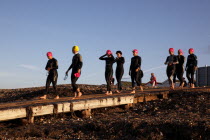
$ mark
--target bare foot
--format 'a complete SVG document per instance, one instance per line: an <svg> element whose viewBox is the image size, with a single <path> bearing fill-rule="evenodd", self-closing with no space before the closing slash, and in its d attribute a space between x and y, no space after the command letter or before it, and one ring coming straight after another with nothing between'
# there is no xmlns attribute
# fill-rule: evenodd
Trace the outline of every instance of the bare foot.
<svg viewBox="0 0 210 140"><path fill-rule="evenodd" d="M78 96L78 98L82 96L82 94L83 93L79 92L77 98Z"/></svg>
<svg viewBox="0 0 210 140"><path fill-rule="evenodd" d="M196 85L192 84L191 88L195 88L195 86Z"/></svg>
<svg viewBox="0 0 210 140"><path fill-rule="evenodd" d="M118 90L115 92L120 93L120 91Z"/></svg>
<svg viewBox="0 0 210 140"><path fill-rule="evenodd" d="M54 99L59 99L59 98L58 94Z"/></svg>
<svg viewBox="0 0 210 140"><path fill-rule="evenodd" d="M45 96L41 96L40 99L44 99L44 101L47 97L47 95L43 95Z"/></svg>
<svg viewBox="0 0 210 140"><path fill-rule="evenodd" d="M109 94L112 95L112 91L110 91Z"/></svg>
<svg viewBox="0 0 210 140"><path fill-rule="evenodd" d="M105 94L105 95L109 95L109 94L108 90Z"/></svg>
<svg viewBox="0 0 210 140"><path fill-rule="evenodd" d="M131 94L135 94L135 90L134 89L131 93Z"/></svg>

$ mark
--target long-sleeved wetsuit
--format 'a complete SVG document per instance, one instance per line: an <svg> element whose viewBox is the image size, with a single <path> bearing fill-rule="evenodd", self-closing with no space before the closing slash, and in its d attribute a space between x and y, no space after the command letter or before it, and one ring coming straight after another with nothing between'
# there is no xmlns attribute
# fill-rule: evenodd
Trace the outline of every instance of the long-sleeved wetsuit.
<svg viewBox="0 0 210 140"><path fill-rule="evenodd" d="M131 58L130 73L131 74L132 88L136 87L135 86L135 82L136 82L138 87L139 86L141 85L141 81L140 72L138 71L137 73L136 70L139 69L140 71L141 65L141 57L139 56L135 56Z"/></svg>
<svg viewBox="0 0 210 140"><path fill-rule="evenodd" d="M112 68L114 61L115 63L115 60L112 54L111 57L104 57L107 55L104 55L99 58L101 60L105 60L106 62L105 73L105 77L107 85L107 91L109 91L110 93L111 89L111 82L110 82L113 76L113 66Z"/></svg>
<svg viewBox="0 0 210 140"><path fill-rule="evenodd" d="M188 55L186 67L186 71L187 71L186 75L190 84L194 84L195 80L194 82L194 75L196 70L197 64L198 63L197 60L197 56L193 54L189 54L191 55Z"/></svg>
<svg viewBox="0 0 210 140"><path fill-rule="evenodd" d="M121 91L122 89L122 85L121 80L123 76L124 72L124 68L123 63L124 65L125 61L124 57L119 57L121 58L116 58L115 61L117 63L116 72L115 72L118 85L118 90Z"/></svg>
<svg viewBox="0 0 210 140"><path fill-rule="evenodd" d="M176 76L178 78L180 82L180 87L182 85L184 81L184 76L183 78L184 72L184 67L185 57L183 55L179 55L177 56L178 62L178 64L176 64L176 68L174 76L174 80L173 80L175 84L176 80Z"/></svg>
<svg viewBox="0 0 210 140"><path fill-rule="evenodd" d="M46 81L46 90L47 94L49 91L49 87L52 82L55 93L57 92L57 87L56 89L58 74L57 70L58 68L58 62L55 58L51 58L53 59L48 60L47 64L45 68L47 70L50 68L49 74Z"/></svg>
<svg viewBox="0 0 210 140"><path fill-rule="evenodd" d="M167 64L167 70L166 71L170 86L171 84L172 86L173 81L173 77L176 69L176 65L177 63L178 65L178 61L176 56L175 55L171 55L167 57L165 64ZM176 64L174 64L175 62Z"/></svg>
<svg viewBox="0 0 210 140"><path fill-rule="evenodd" d="M69 68L68 71L71 69L72 69L71 77L71 81L73 89L73 92L76 92L78 88L78 85L76 83L78 79L78 77L74 77L76 76L73 74L78 73L79 68L81 71L81 69L83 65L82 56L78 53L74 55L72 59L72 63Z"/></svg>

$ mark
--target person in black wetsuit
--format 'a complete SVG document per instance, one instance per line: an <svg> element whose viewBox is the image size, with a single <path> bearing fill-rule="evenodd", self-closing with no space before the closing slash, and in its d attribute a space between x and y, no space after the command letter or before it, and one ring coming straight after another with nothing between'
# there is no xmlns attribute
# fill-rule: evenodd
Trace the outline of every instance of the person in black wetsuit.
<svg viewBox="0 0 210 140"><path fill-rule="evenodd" d="M139 86L141 91L143 91L143 88L141 84L140 72L139 72L141 69L141 58L142 57L138 56L138 50L136 49L133 50L133 56L135 56L131 58L131 63L129 73L130 77L131 75L132 87L133 91L130 93L135 93L135 81L137 84L137 86Z"/></svg>
<svg viewBox="0 0 210 140"><path fill-rule="evenodd" d="M174 90L174 84L173 79L176 68L176 64L178 64L178 62L177 58L174 54L174 50L175 49L171 48L169 50L170 57L169 55L166 60L165 65L167 65L167 69L166 71L169 83L172 90Z"/></svg>
<svg viewBox="0 0 210 140"><path fill-rule="evenodd" d="M77 46L73 46L72 51L74 55L72 59L72 63L66 72L66 75L68 75L68 72L72 69L71 77L71 81L73 89L74 95L75 93L75 98L77 97L81 97L82 95L78 86L76 83L79 78L81 74L81 69L83 65L82 56L78 53L79 51L79 47Z"/></svg>
<svg viewBox="0 0 210 140"><path fill-rule="evenodd" d="M123 58L122 56L122 52L120 51L118 51L116 52L117 56L115 60L115 61L117 64L116 71L115 72L118 85L117 91L115 92L120 93L122 89L122 85L121 80L123 76L124 72L124 66L123 66L125 62L124 56Z"/></svg>
<svg viewBox="0 0 210 140"><path fill-rule="evenodd" d="M107 85L107 90L106 95L111 95L112 93L111 86L111 82L110 82L113 76L113 67L112 69L113 64L115 61L114 56L113 56L111 51L109 50L107 50L106 54L100 57L99 59L101 60L105 60L106 62L105 73L105 77Z"/></svg>
<svg viewBox="0 0 210 140"><path fill-rule="evenodd" d="M183 56L183 52L180 48L178 51L178 57L177 55L178 63L177 65L176 63L176 68L174 76L174 80L173 80L175 84L176 82L176 76L178 78L180 82L180 86L178 87L183 88L184 84L185 84L184 81L184 76L183 78L184 72L184 67L185 57Z"/></svg>
<svg viewBox="0 0 210 140"><path fill-rule="evenodd" d="M45 70L49 71L48 72L48 76L46 82L46 92L48 95L49 91L49 87L52 82L53 86L55 94L57 94L57 89L56 84L57 86L58 72L57 73L58 65L58 61L54 58L53 57L52 52L48 52L47 55L48 59L49 59L45 68ZM46 93L44 96L40 97L42 99L46 99L47 97ZM59 97L60 96L56 95L55 99L59 99Z"/></svg>
<svg viewBox="0 0 210 140"><path fill-rule="evenodd" d="M197 57L194 53L194 49L192 48L189 49L189 54L187 59L186 70L187 74L186 72L187 79L188 77L189 84L191 88L195 88L195 84L193 83L195 83L194 78L195 71L197 70L197 62L198 64L197 59Z"/></svg>

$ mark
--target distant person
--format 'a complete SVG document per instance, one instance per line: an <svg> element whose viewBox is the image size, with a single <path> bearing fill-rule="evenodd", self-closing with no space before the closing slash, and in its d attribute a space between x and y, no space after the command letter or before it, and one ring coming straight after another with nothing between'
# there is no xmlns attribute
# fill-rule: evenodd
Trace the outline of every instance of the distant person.
<svg viewBox="0 0 210 140"><path fill-rule="evenodd" d="M155 73L151 73L150 81L144 85L146 85L151 84L153 89L154 88L155 88L158 83L154 74Z"/></svg>
<svg viewBox="0 0 210 140"><path fill-rule="evenodd" d="M189 86L192 88L195 88L195 81L194 76L196 69L197 71L197 66L198 60L197 62L197 57L194 53L194 49L192 48L189 49L189 54L187 60L186 68L185 68L187 73L186 74L187 77L189 82Z"/></svg>
<svg viewBox="0 0 210 140"><path fill-rule="evenodd" d="M130 66L129 75L131 76L132 86L132 92L130 93L136 93L135 88L135 81L138 87L139 86L141 91L143 91L143 88L141 84L141 79L139 71L141 70L141 61L142 61L140 56L138 56L138 51L139 50L135 49L131 52L133 52L133 57L131 58L131 62Z"/></svg>
<svg viewBox="0 0 210 140"><path fill-rule="evenodd" d="M49 71L48 72L48 76L46 82L46 92L48 95L49 91L49 87L52 82L54 90L54 91L56 95L55 99L59 99L59 95L57 93L57 89L56 84L57 86L58 72L57 73L58 66L58 62L54 57L53 59L53 55L52 52L48 52L47 55L48 59L49 59L45 68L45 70ZM46 99L47 97L46 93L44 96L40 97L42 99Z"/></svg>
<svg viewBox="0 0 210 140"><path fill-rule="evenodd" d="M183 78L184 72L184 67L185 57L183 56L183 52L180 48L178 51L177 60L178 58L178 64L176 64L176 68L174 76L174 80L173 80L175 84L176 82L176 77L179 79L180 83L179 87L182 88L183 88L184 84L185 84L184 81L184 76Z"/></svg>
<svg viewBox="0 0 210 140"><path fill-rule="evenodd" d="M105 77L107 85L107 92L104 94L108 95L112 95L111 82L110 82L113 76L113 64L115 61L114 56L112 54L111 50L107 50L106 53L107 54L105 54L98 59L103 60L107 61L106 62L105 71Z"/></svg>
<svg viewBox="0 0 210 140"><path fill-rule="evenodd" d="M117 57L116 57L115 61L117 64L116 71L115 71L117 82L117 93L120 93L122 89L122 84L121 80L123 76L124 72L124 66L123 66L125 62L124 56L123 58L122 56L122 52L121 51L117 51L116 53Z"/></svg>
<svg viewBox="0 0 210 140"><path fill-rule="evenodd" d="M178 62L177 58L174 54L174 49L172 48L170 48L169 51L170 56L168 56L165 62L165 65L167 65L167 69L166 71L168 79L170 86L171 89L174 90L174 86L173 79L176 68L176 64L178 64Z"/></svg>
<svg viewBox="0 0 210 140"><path fill-rule="evenodd" d="M74 95L75 99L77 96L78 98L82 96L82 94L80 90L80 89L76 83L79 78L81 74L81 70L83 65L83 62L81 54L79 54L79 50L80 50L78 46L73 46L72 51L72 52L74 55L72 59L72 63L66 72L66 75L68 75L68 72L72 69L71 77L71 81L73 89L74 94L75 96Z"/></svg>

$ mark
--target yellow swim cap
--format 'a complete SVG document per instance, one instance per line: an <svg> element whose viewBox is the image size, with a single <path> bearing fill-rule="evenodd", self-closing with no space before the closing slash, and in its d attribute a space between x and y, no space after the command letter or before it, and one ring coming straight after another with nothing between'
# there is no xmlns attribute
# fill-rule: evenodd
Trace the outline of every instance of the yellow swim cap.
<svg viewBox="0 0 210 140"><path fill-rule="evenodd" d="M79 51L79 47L77 46L73 46L72 51L74 51L78 52Z"/></svg>

